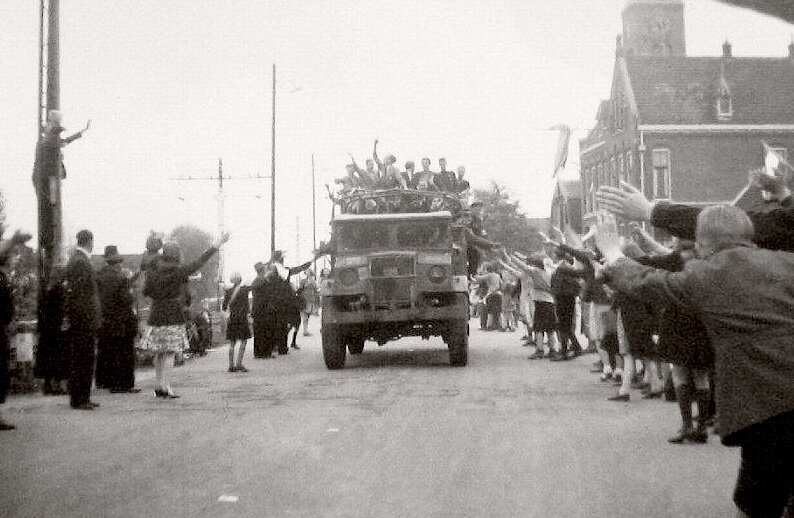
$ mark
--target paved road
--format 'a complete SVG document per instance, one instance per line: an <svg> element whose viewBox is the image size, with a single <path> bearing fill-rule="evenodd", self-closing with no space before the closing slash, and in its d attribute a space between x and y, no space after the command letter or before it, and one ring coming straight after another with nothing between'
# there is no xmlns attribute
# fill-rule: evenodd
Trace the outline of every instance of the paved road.
<svg viewBox="0 0 794 518"><path fill-rule="evenodd" d="M317 336L300 340L301 350L271 361L247 359L248 373L227 373L225 347L175 370L175 388L184 397L169 402L153 397L151 371L138 376L142 394L120 395L94 391L101 408L91 413L70 410L66 397L21 396L10 399L3 412L19 429L0 434L0 516L32 516L345 517L712 517L733 516L731 493L738 462L738 451L722 447L712 435L708 445L671 446L664 440L678 428L676 405L655 400L614 403L604 399L615 390L587 372L594 355L564 363L530 362L514 333L481 333L472 321L469 367L449 368L446 347L439 341L404 340L380 348L368 342L364 355L349 358L346 370L326 371Z"/></svg>

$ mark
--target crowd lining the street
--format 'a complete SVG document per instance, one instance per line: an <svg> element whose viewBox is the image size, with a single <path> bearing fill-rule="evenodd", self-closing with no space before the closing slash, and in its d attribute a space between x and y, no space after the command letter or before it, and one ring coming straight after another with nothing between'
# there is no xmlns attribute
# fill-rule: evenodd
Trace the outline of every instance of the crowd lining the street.
<svg viewBox="0 0 794 518"><path fill-rule="evenodd" d="M768 191L780 206L769 211L749 214L727 205L702 208L664 203L651 204L633 186L602 187L598 194L602 207L596 231L585 239L567 230L548 238L545 253L523 254L489 246L481 249L487 259L473 276L473 300L483 330L516 330L520 321L526 328L525 342L536 349L528 358L565 361L587 351L599 352L598 372L603 382L615 380L620 386L610 401L629 402L632 389L646 387L645 398L661 398L667 380L672 382L683 425L670 443L704 443L708 439L707 427L713 424L725 445L742 447L742 459L734 497L741 516L780 517L791 499L794 482L794 352L794 211L790 192L784 179L755 174L752 179ZM72 408L91 411L99 405L90 400L97 346L97 385L118 393L139 391L134 385L134 346L154 353L158 398L177 399L169 381L174 357L188 346L187 279L214 255L230 236L226 235L197 258L184 263L179 245L150 235L139 273L123 272L120 257L114 246L105 248L106 267L95 273L90 262L94 234L84 229L77 234L77 246L60 277L68 286L61 325L69 333L69 395ZM314 260L292 268L284 266L284 255L278 252L266 263L256 263L256 280L246 285L236 273L222 303L228 314L229 372L247 371L242 362L248 338L254 337L254 358L271 358L274 351L288 355L287 332L299 325L290 278L309 269ZM423 172L411 174L397 172L393 155L380 162L374 149L373 164L363 171L353 163L341 183L344 191L415 188L462 194L463 176L446 171L427 175L430 160L423 160ZM7 277L0 275L3 370L0 400L4 401L8 383L8 353L7 330L13 315ZM132 310L130 284L142 276L144 294L153 301L144 337L138 339L137 317ZM628 227L629 241L619 235L615 214L623 220L645 222L676 237L668 247L657 242L639 226ZM311 274L301 281L304 329L315 308L317 288ZM14 247L31 237L19 232L0 245L0 261L5 267ZM584 349L576 337L577 298L588 346ZM446 185L444 178L455 178L456 185ZM0 420L3 430L14 428Z"/></svg>
<svg viewBox="0 0 794 518"><path fill-rule="evenodd" d="M547 239L547 251L529 256L504 251L490 256L475 281L472 297L483 330L514 330L519 320L526 326L525 345L534 344L535 351L529 358L565 361L586 351L597 351L601 359L593 369L604 383L613 380L620 389L609 401L630 402L632 389L645 388L644 398L663 398L666 382L675 388L666 398L678 401L682 427L669 439L670 443L707 443L707 427L713 426L725 446L741 446L741 463L734 494L738 516L771 517L791 516L794 506L794 324L794 210L786 178L768 176L754 170L750 180L766 191L777 206L767 211L746 213L734 206L722 205L703 208L662 202L652 204L633 186L602 187L597 195L603 209L588 242L569 231ZM673 236L669 247L661 245L635 222L646 223ZM576 339L575 307L578 296L582 311L581 326L589 342L584 350ZM631 235L628 240L619 234L616 216L626 223L623 234ZM696 420L691 410L694 403L697 409Z"/></svg>

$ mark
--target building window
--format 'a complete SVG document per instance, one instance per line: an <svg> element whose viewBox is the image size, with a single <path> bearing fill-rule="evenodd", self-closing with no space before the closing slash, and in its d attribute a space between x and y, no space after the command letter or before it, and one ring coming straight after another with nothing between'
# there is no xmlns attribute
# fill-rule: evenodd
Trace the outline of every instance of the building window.
<svg viewBox="0 0 794 518"><path fill-rule="evenodd" d="M618 157L619 178L622 182L626 180L626 172L624 160L624 154L619 154Z"/></svg>
<svg viewBox="0 0 794 518"><path fill-rule="evenodd" d="M627 178L630 178L633 171L633 161L632 157L633 157L632 153L630 150L626 152L626 174Z"/></svg>
<svg viewBox="0 0 794 518"><path fill-rule="evenodd" d="M659 199L670 199L671 195L671 190L670 186L671 180L671 172L670 149L654 149L652 152L652 162L654 182L654 198Z"/></svg>
<svg viewBox="0 0 794 518"><path fill-rule="evenodd" d="M593 187L596 191L597 190L600 184L600 164L596 164L593 168Z"/></svg>
<svg viewBox="0 0 794 518"><path fill-rule="evenodd" d="M719 118L727 118L732 116L732 99L730 95L723 94L717 97L717 114Z"/></svg>
<svg viewBox="0 0 794 518"><path fill-rule="evenodd" d="M609 163L610 168L609 185L615 186L618 184L617 177L618 173L617 172L616 164L616 160L614 156L610 158L610 165Z"/></svg>
<svg viewBox="0 0 794 518"><path fill-rule="evenodd" d="M787 148L783 147L770 147L769 149L775 153L784 161L788 162ZM773 172L777 176L783 176L785 173L785 165L778 159L778 163Z"/></svg>

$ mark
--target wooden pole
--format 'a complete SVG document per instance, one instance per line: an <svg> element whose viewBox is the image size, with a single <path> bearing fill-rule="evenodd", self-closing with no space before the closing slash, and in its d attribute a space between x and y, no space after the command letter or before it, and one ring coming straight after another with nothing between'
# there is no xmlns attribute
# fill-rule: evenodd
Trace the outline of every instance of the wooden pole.
<svg viewBox="0 0 794 518"><path fill-rule="evenodd" d="M272 85L272 117L271 140L271 245L271 258L275 252L275 233L276 229L275 218L276 192L275 150L276 128L276 67L274 63L272 67L273 72Z"/></svg>
<svg viewBox="0 0 794 518"><path fill-rule="evenodd" d="M312 197L312 241L313 245L312 250L313 255L317 251L316 234L316 192L315 183L316 179L315 172L315 165L314 154L312 154ZM318 272L314 272L316 278Z"/></svg>

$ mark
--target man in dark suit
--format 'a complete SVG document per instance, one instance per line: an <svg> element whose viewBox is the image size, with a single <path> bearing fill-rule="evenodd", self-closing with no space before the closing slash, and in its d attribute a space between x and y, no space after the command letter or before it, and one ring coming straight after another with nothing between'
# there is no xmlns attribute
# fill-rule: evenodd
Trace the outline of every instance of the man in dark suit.
<svg viewBox="0 0 794 518"><path fill-rule="evenodd" d="M114 245L110 245L105 248L104 258L107 263L97 274L97 285L101 307L101 325L99 331L96 381L99 388L100 383L114 393L136 393L141 390L134 388L134 368L135 364L134 341L137 334L138 321L134 311L129 279L124 274L121 267L122 259Z"/></svg>
<svg viewBox="0 0 794 518"><path fill-rule="evenodd" d="M69 322L70 362L70 373L69 382L70 404L73 409L92 410L100 405L90 402L90 394L94 368L96 332L99 326L99 311L94 273L90 261L90 254L93 249L93 234L87 230L81 230L77 235L77 246L67 265L67 278L69 286L69 292L66 312Z"/></svg>

